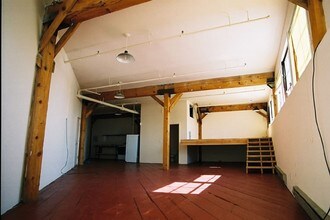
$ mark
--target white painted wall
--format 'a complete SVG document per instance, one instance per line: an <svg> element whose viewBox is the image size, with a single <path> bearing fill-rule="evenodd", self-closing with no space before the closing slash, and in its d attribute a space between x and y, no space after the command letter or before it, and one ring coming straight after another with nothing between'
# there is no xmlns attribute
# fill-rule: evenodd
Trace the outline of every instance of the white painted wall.
<svg viewBox="0 0 330 220"><path fill-rule="evenodd" d="M75 166L75 157L77 132L77 127L78 119L81 115L81 101L76 96L77 92L79 89L79 85L70 64L65 64L64 62L67 58L64 50L62 50L57 56L55 60L56 64L55 71L52 75L46 125L42 165L40 184L40 189L41 189L58 178L64 173L71 169Z"/></svg>
<svg viewBox="0 0 330 220"><path fill-rule="evenodd" d="M203 139L235 138L254 138L267 137L267 119L259 114L253 111L231 111L227 112L220 112L210 113L203 119L202 132ZM246 147L235 146L234 148L231 146L227 147L223 146L219 147L212 146L210 147L202 147L202 160L210 162L244 162L246 157Z"/></svg>
<svg viewBox="0 0 330 220"><path fill-rule="evenodd" d="M41 1L37 0L26 1L16 0L3 0L2 6L1 57L1 215L19 202L21 185L25 145L30 107L32 89L35 71L35 58L37 53L38 41L40 34L41 20L43 13L43 9Z"/></svg>
<svg viewBox="0 0 330 220"><path fill-rule="evenodd" d="M170 124L179 124L179 140L182 139L186 139L187 135L187 121L184 119L186 119L187 111L187 101L181 100L183 101L179 101L171 112L170 117Z"/></svg>
<svg viewBox="0 0 330 220"><path fill-rule="evenodd" d="M2 36L1 85L2 89L1 94L2 101L1 106L1 126L2 130L1 139L1 215L14 206L19 203L22 184L24 155L32 91L34 81L35 69L35 62L37 51L43 13L43 2L38 0L29 1L13 0L2 1ZM65 139L66 135L66 118L67 120L67 137L69 154L67 166L63 170L64 173L74 166L75 145L77 129L77 119L80 115L81 107L80 102L75 96L77 90L79 86L71 68L70 64L64 64L63 60L65 56L63 50L56 59L55 73L53 74L50 94L43 155L40 189L56 179L61 175L61 169L64 165L66 160L66 143Z"/></svg>
<svg viewBox="0 0 330 220"><path fill-rule="evenodd" d="M162 134L163 130L163 110L161 106L153 100L152 102L142 103L141 106L141 126L140 149L140 163L162 163L162 148L163 138ZM177 103L175 107L172 111L170 115L170 124L179 124L179 139L188 139L189 130L193 138L197 138L198 130L196 119L189 119L188 111L189 113L189 102L185 100L182 100ZM179 147L179 164L187 164L188 160L187 155L187 149Z"/></svg>
<svg viewBox="0 0 330 220"><path fill-rule="evenodd" d="M330 193L329 189L330 183L330 177L327 170L319 137L317 133L313 113L311 87L312 67L311 62L297 83L272 125L271 130L275 147L275 151L278 166L287 174L287 187L291 190L295 185L302 189L305 193L325 211L329 209ZM330 1L323 1L326 17L328 31L325 37L319 46L316 57L316 76L315 80L316 86L316 100L318 116L320 127L326 147L326 153L329 163L330 155L330 104L329 99L330 89L329 85L330 79L329 69L330 69L329 57L330 45Z"/></svg>
<svg viewBox="0 0 330 220"><path fill-rule="evenodd" d="M141 120L140 143L140 163L162 163L162 148L163 138L162 134L163 128L163 114L162 107L154 101L153 102L143 103L141 105Z"/></svg>
<svg viewBox="0 0 330 220"><path fill-rule="evenodd" d="M209 113L203 120L203 124L202 133L203 139L208 139L231 138L252 138L267 137L267 119L253 111L231 111L229 112L225 112Z"/></svg>

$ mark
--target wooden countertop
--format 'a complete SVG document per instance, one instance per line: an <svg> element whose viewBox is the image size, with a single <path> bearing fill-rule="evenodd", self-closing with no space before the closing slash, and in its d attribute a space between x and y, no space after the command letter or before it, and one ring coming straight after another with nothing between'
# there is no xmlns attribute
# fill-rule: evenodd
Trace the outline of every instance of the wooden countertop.
<svg viewBox="0 0 330 220"><path fill-rule="evenodd" d="M230 138L226 139L182 139L180 143L180 145L192 146L207 145L247 145L248 138Z"/></svg>

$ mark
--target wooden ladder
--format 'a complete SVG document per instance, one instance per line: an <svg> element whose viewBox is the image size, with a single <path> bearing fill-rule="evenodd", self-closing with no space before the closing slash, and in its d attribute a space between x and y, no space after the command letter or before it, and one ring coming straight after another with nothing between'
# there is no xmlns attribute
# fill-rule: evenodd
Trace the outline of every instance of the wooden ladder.
<svg viewBox="0 0 330 220"><path fill-rule="evenodd" d="M246 168L246 173L249 173L249 170L259 170L263 174L265 169L267 170L271 169L273 174L275 173L275 169L276 161L273 144L272 142L272 138L254 138L252 139L248 139L247 147Z"/></svg>

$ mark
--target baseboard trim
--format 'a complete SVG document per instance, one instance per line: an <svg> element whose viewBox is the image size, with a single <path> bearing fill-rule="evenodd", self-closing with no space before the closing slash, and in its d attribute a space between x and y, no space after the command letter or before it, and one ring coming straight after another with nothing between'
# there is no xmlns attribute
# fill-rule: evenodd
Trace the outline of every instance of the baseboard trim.
<svg viewBox="0 0 330 220"><path fill-rule="evenodd" d="M300 205L306 212L312 220L317 220L324 219L325 216L326 214L314 201L297 186L294 186L293 189L293 194L295 198ZM330 216L328 215L325 219L325 220L330 220Z"/></svg>
<svg viewBox="0 0 330 220"><path fill-rule="evenodd" d="M279 166L275 165L275 170L277 174L281 179L284 183L286 186L287 184L287 177L285 173L283 172Z"/></svg>

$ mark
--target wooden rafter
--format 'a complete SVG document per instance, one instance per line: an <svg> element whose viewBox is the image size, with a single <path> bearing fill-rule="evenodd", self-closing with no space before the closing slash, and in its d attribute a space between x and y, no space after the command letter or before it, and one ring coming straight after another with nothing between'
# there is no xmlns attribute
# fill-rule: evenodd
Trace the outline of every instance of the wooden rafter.
<svg viewBox="0 0 330 220"><path fill-rule="evenodd" d="M39 46L39 52L41 52L48 43L51 38L57 30L63 21L66 17L69 11L70 11L77 1L78 0L68 0L64 1L62 6L59 10L55 18L42 36Z"/></svg>
<svg viewBox="0 0 330 220"><path fill-rule="evenodd" d="M154 95L151 95L152 98L163 107L164 107L164 102L159 99L159 98Z"/></svg>
<svg viewBox="0 0 330 220"><path fill-rule="evenodd" d="M175 94L175 96L174 97L170 99L170 107L169 111L171 111L175 106L179 100L182 96L184 94L180 93L179 94Z"/></svg>
<svg viewBox="0 0 330 220"><path fill-rule="evenodd" d="M66 31L64 34L57 43L55 49L55 57L64 46L74 33L78 28L81 23L77 23L75 24L74 24L67 30Z"/></svg>
<svg viewBox="0 0 330 220"><path fill-rule="evenodd" d="M181 92L180 94L176 94L174 97L170 98L168 99L170 99L169 110L170 111L174 108L177 103L182 96L183 95ZM164 102L157 97L158 96L152 95L151 97L158 103L163 107L164 107ZM166 94L168 94L167 92Z"/></svg>
<svg viewBox="0 0 330 220"><path fill-rule="evenodd" d="M204 107L199 107L199 111L202 113L218 112L231 111L251 110L253 110L267 109L267 103L252 103L248 104L244 104L232 105L212 106Z"/></svg>
<svg viewBox="0 0 330 220"><path fill-rule="evenodd" d="M326 23L324 11L322 3L322 0L308 0L308 9L310 22L311 26L312 38L314 49L316 49L318 45L321 41L323 38L327 30L326 29Z"/></svg>
<svg viewBox="0 0 330 220"><path fill-rule="evenodd" d="M139 4L150 1L151 0L122 0L118 1L110 0L79 0L72 9L68 12L66 16L62 22L60 28L65 28L69 27L73 24L82 22L88 20L110 13L130 7ZM46 10L47 17L51 17L55 14L59 13L65 3L64 1L63 3L55 4L48 6Z"/></svg>
<svg viewBox="0 0 330 220"><path fill-rule="evenodd" d="M305 8L307 11L308 7L308 0L289 0L289 2L290 2L301 7Z"/></svg>
<svg viewBox="0 0 330 220"><path fill-rule="evenodd" d="M200 120L202 124L202 120L206 117L207 114L203 112L201 112L199 106L197 109L198 119L199 122Z"/></svg>
<svg viewBox="0 0 330 220"><path fill-rule="evenodd" d="M98 104L99 103L92 103L88 105L87 108L86 116L84 117L88 118L93 112Z"/></svg>
<svg viewBox="0 0 330 220"><path fill-rule="evenodd" d="M89 109L87 113L86 114L86 118L87 118L93 113L94 109Z"/></svg>
<svg viewBox="0 0 330 220"><path fill-rule="evenodd" d="M126 98L131 98L148 96L159 95L161 91L168 90L173 90L173 94L199 91L208 90L233 88L250 86L265 85L267 84L267 78L273 78L274 72L268 72L266 73L252 74L239 76L216 78L210 79L185 82L170 84L154 86L149 86L140 88L136 88L123 90ZM109 92L104 92L96 98L100 98L105 101L114 100L114 96L116 91L107 91ZM92 96L92 95L86 94Z"/></svg>
<svg viewBox="0 0 330 220"><path fill-rule="evenodd" d="M266 113L265 113L259 110L255 112L259 114L262 116L267 119L268 117L267 111Z"/></svg>

